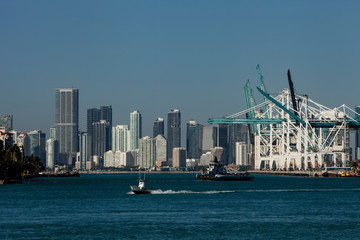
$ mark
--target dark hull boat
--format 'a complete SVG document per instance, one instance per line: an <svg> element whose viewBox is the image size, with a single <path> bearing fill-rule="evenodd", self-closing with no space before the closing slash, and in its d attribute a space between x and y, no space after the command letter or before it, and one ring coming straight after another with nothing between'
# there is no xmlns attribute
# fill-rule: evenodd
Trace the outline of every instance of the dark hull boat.
<svg viewBox="0 0 360 240"><path fill-rule="evenodd" d="M198 174L195 176L199 179L206 180L228 181L249 181L254 179L255 177L254 176L249 174L250 173L228 173L223 166L222 162L217 161L217 158L215 158L214 161L211 161L207 169L204 169L202 174Z"/></svg>
<svg viewBox="0 0 360 240"><path fill-rule="evenodd" d="M209 180L226 181L249 181L254 179L255 178L254 176L247 173L241 173L237 174L197 174L197 176L196 177L203 180Z"/></svg>

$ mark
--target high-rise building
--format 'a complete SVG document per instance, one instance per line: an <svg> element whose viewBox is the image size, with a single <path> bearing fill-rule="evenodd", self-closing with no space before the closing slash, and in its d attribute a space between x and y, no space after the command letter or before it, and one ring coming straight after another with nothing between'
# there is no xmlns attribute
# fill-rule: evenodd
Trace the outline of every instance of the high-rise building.
<svg viewBox="0 0 360 240"><path fill-rule="evenodd" d="M57 139L51 138L46 141L46 168L50 169L54 169L55 165L57 164L59 153L59 147Z"/></svg>
<svg viewBox="0 0 360 240"><path fill-rule="evenodd" d="M234 164L236 161L236 142L244 142L248 144L249 139L248 134L248 126L245 124L229 124L228 127L228 137L227 152L228 156L227 161L225 164ZM245 145L248 147L250 145Z"/></svg>
<svg viewBox="0 0 360 240"><path fill-rule="evenodd" d="M220 147L227 148L228 136L228 125L226 124L219 124L218 128L218 132L217 137L218 137L217 146Z"/></svg>
<svg viewBox="0 0 360 240"><path fill-rule="evenodd" d="M193 120L190 120L187 124L187 134L186 143L187 157L190 159L199 159L202 154L202 145L203 127L201 124L197 123Z"/></svg>
<svg viewBox="0 0 360 240"><path fill-rule="evenodd" d="M155 137L156 151L156 161L166 162L166 158L167 154L166 155L167 149L167 145L166 147L167 142L164 136L160 134L159 134Z"/></svg>
<svg viewBox="0 0 360 240"><path fill-rule="evenodd" d="M13 115L0 115L0 127L5 127L5 131L7 132L13 130Z"/></svg>
<svg viewBox="0 0 360 240"><path fill-rule="evenodd" d="M79 168L85 170L86 168L86 162L89 160L87 146L88 148L88 134L87 132L83 132L79 134Z"/></svg>
<svg viewBox="0 0 360 240"><path fill-rule="evenodd" d="M112 145L112 133L111 135L112 127L112 107L113 106L110 105L106 106L100 106L100 108L92 108L87 110L87 122L88 144L88 155L89 157L96 154L93 152L98 140L93 136L94 134L94 128L93 123L99 122L100 120L104 120L108 122L109 123L109 127L107 135L108 139L106 141L106 149L110 149Z"/></svg>
<svg viewBox="0 0 360 240"><path fill-rule="evenodd" d="M175 109L168 112L167 133L167 152L168 156L167 157L168 164L171 165L172 161L173 148L177 147L181 147L181 115L179 109Z"/></svg>
<svg viewBox="0 0 360 240"><path fill-rule="evenodd" d="M146 168L150 168L155 166L156 156L155 143L155 139L148 137L150 136L145 136L139 140L139 157L138 161L139 167Z"/></svg>
<svg viewBox="0 0 360 240"><path fill-rule="evenodd" d="M236 142L236 165L247 166L251 165L250 164L249 157L249 150L247 144L244 142Z"/></svg>
<svg viewBox="0 0 360 240"><path fill-rule="evenodd" d="M109 127L109 123L105 120L101 120L92 124L93 126L93 139L97 139L93 143L93 154L94 156L98 156L99 158L103 158L104 154L106 151L110 150L108 142Z"/></svg>
<svg viewBox="0 0 360 240"><path fill-rule="evenodd" d="M177 168L181 168L186 167L186 157L187 159L186 153L186 149L181 147L175 147L177 148L173 148L173 158L172 167Z"/></svg>
<svg viewBox="0 0 360 240"><path fill-rule="evenodd" d="M56 139L56 127L51 127L50 130L50 140L52 138Z"/></svg>
<svg viewBox="0 0 360 240"><path fill-rule="evenodd" d="M142 119L141 115L139 111L135 111L130 113L130 150L138 149L139 147L139 139L142 138Z"/></svg>
<svg viewBox="0 0 360 240"><path fill-rule="evenodd" d="M164 135L164 119L162 118L157 118L154 123L153 128L153 137L154 139L157 135L161 134L159 135Z"/></svg>
<svg viewBox="0 0 360 240"><path fill-rule="evenodd" d="M22 133L18 135L17 140L16 142L19 147L25 156L30 156L30 140L27 134L28 133Z"/></svg>
<svg viewBox="0 0 360 240"><path fill-rule="evenodd" d="M129 150L130 150L130 132L128 128L128 125L118 125L114 127L112 127L112 151L116 152L117 151L125 152Z"/></svg>
<svg viewBox="0 0 360 240"><path fill-rule="evenodd" d="M46 146L46 135L39 130L33 130L35 131L30 131L28 134L30 146L30 150L29 154L38 157L45 167L46 163L46 150L45 152Z"/></svg>
<svg viewBox="0 0 360 240"><path fill-rule="evenodd" d="M209 151L214 147L217 145L217 128L212 126L203 126L202 145L202 153L205 153Z"/></svg>
<svg viewBox="0 0 360 240"><path fill-rule="evenodd" d="M78 151L78 144L79 114L79 89L56 89L56 112L55 116L56 132L56 138L59 143L59 153L63 156L67 156L68 164L72 165L74 161L75 163L76 154Z"/></svg>

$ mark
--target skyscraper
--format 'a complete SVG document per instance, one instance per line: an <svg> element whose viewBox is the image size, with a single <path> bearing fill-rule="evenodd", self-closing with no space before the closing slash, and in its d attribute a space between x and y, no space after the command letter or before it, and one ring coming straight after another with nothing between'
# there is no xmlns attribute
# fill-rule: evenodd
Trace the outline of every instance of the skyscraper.
<svg viewBox="0 0 360 240"><path fill-rule="evenodd" d="M187 124L186 148L187 152L187 157L190 159L199 159L202 154L202 143L203 127L201 124L197 123L193 120L190 120Z"/></svg>
<svg viewBox="0 0 360 240"><path fill-rule="evenodd" d="M227 154L228 155L227 162L224 163L227 164L232 164L236 162L236 142L243 142L248 143L249 139L248 134L248 126L245 124L229 124L228 127L228 135Z"/></svg>
<svg viewBox="0 0 360 240"><path fill-rule="evenodd" d="M87 110L87 122L88 144L88 155L89 157L96 154L93 153L95 146L98 139L97 139L93 136L94 134L94 127L93 123L99 122L100 120L104 120L108 122L109 123L109 127L107 135L106 146L107 149L110 149L112 140L112 107L113 106L110 105L106 106L100 106L100 108L92 108Z"/></svg>
<svg viewBox="0 0 360 240"><path fill-rule="evenodd" d="M139 140L139 156L138 163L140 167L146 168L150 168L155 166L156 156L155 143L155 139L148 137L150 136L145 136Z"/></svg>
<svg viewBox="0 0 360 240"><path fill-rule="evenodd" d="M93 141L93 155L103 158L106 151L110 150L109 143L108 145L109 123L105 120L101 120L92 124L93 126L93 139L96 139L96 141Z"/></svg>
<svg viewBox="0 0 360 240"><path fill-rule="evenodd" d="M166 155L167 149L166 144L167 144L166 140L164 136L160 134L159 134L155 137L156 151L156 161L159 161L166 162L166 161L167 153Z"/></svg>
<svg viewBox="0 0 360 240"><path fill-rule="evenodd" d="M82 169L86 169L86 163L88 160L88 153L87 149L88 145L88 134L85 132L83 132L79 134L79 152L80 154L79 159L80 164L79 168Z"/></svg>
<svg viewBox="0 0 360 240"><path fill-rule="evenodd" d="M5 127L5 132L7 132L13 130L13 116L11 115L0 115L0 127Z"/></svg>
<svg viewBox="0 0 360 240"><path fill-rule="evenodd" d="M45 167L46 163L46 150L45 152L46 146L46 135L39 130L33 130L35 131L31 131L27 134L29 138L30 148L30 153L28 154L38 157Z"/></svg>
<svg viewBox="0 0 360 240"><path fill-rule="evenodd" d="M79 117L79 89L56 89L56 112L55 116L56 132L56 137L59 142L59 153L66 157L67 154L67 164L72 164L72 162L75 162L76 154L78 151L78 133L79 125L78 121Z"/></svg>
<svg viewBox="0 0 360 240"><path fill-rule="evenodd" d="M57 164L59 153L59 148L57 139L51 138L46 141L46 168L50 169L54 169L55 165Z"/></svg>
<svg viewBox="0 0 360 240"><path fill-rule="evenodd" d="M205 153L209 151L214 147L217 145L217 128L212 126L205 126L203 127L202 146L202 153Z"/></svg>
<svg viewBox="0 0 360 240"><path fill-rule="evenodd" d="M125 152L129 150L130 150L130 132L128 128L128 125L118 125L112 128L112 151L116 152L117 151Z"/></svg>
<svg viewBox="0 0 360 240"><path fill-rule="evenodd" d="M168 155L167 160L171 165L172 161L173 148L177 147L181 147L181 115L179 109L175 109L168 112L167 133L167 153Z"/></svg>
<svg viewBox="0 0 360 240"><path fill-rule="evenodd" d="M130 150L138 149L139 147L139 139L142 138L142 119L141 115L139 111L135 111L130 113Z"/></svg>
<svg viewBox="0 0 360 240"><path fill-rule="evenodd" d="M164 119L162 118L157 118L154 123L153 128L153 137L154 139L157 135L161 134L159 135L164 135Z"/></svg>

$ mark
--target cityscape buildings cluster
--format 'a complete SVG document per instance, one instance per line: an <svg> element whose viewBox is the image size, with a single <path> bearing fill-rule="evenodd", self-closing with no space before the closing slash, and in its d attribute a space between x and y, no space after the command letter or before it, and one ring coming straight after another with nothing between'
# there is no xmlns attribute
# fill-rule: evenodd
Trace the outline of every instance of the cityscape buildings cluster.
<svg viewBox="0 0 360 240"><path fill-rule="evenodd" d="M233 125L221 124L217 127L211 126L204 126L192 119L186 125L186 148L181 146L181 113L179 109L170 110L167 114L165 135L165 121L163 117L158 117L153 124L153 136L142 136L142 115L138 110L130 113L130 125L118 124L113 126L111 105L96 107L87 109L87 127L86 132L79 129L79 89L69 88L71 89L55 89L55 121L54 126L50 128L50 135L48 140L42 130L35 130L25 133L13 130L13 115L0 115L0 124L1 140L7 145L18 144L26 157L32 155L39 157L41 161L48 170L54 169L56 165L65 165L70 168L86 170L105 168L123 168L130 167L166 169L178 169L193 168L199 166L207 165L215 156L226 164L250 165L250 148L247 125L237 124Z"/></svg>

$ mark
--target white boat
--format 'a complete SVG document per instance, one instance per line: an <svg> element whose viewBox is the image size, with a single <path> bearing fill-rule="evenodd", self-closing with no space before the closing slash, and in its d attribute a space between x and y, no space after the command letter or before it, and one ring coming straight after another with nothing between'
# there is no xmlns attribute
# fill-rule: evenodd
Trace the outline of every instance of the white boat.
<svg viewBox="0 0 360 240"><path fill-rule="evenodd" d="M146 188L145 185L145 176L144 174L144 179L142 179L140 178L140 174L139 172L138 186L132 185L130 187L132 190L134 194L147 194L151 193L152 189L150 188Z"/></svg>

